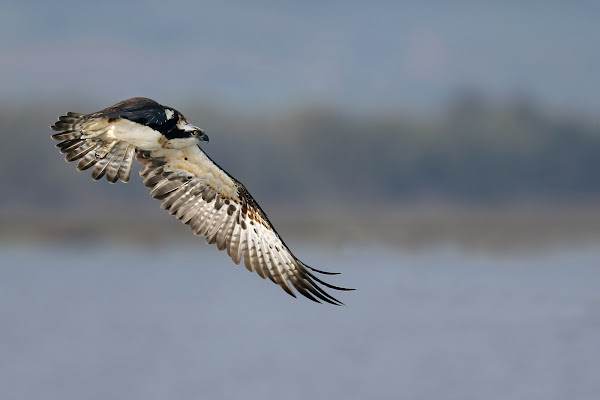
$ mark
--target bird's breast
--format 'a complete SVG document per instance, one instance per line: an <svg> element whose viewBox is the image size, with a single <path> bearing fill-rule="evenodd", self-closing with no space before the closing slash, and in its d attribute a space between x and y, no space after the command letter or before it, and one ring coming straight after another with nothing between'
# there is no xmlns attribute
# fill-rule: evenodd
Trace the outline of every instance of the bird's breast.
<svg viewBox="0 0 600 400"><path fill-rule="evenodd" d="M152 151L161 148L161 139L165 137L159 132L147 126L124 119L120 119L112 123L112 125L107 132L107 136L111 137L117 140L121 140L129 143L141 150L145 150Z"/></svg>

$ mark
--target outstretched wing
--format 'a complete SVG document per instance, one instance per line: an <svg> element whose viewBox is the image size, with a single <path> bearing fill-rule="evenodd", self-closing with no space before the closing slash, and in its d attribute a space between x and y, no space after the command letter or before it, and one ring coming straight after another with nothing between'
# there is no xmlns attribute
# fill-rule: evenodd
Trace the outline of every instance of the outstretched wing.
<svg viewBox="0 0 600 400"><path fill-rule="evenodd" d="M105 176L109 182L114 183L119 179L126 183L129 179L133 160L135 153L135 146L123 141L117 141L112 145L99 137L87 138L83 136L83 131L89 122L86 115L68 112L66 116L61 116L57 122L52 126L53 130L62 132L52 135L52 138L60 142L56 146L60 149L61 153L66 154L66 162L77 161L77 169L81 171L92 168L92 178L97 180Z"/></svg>
<svg viewBox="0 0 600 400"><path fill-rule="evenodd" d="M52 139L60 141L57 145L62 153L66 154L66 162L78 161L77 169L81 171L92 168L92 176L96 181L106 175L109 182L113 183L120 179L125 183L129 180L135 148L132 144L122 141L107 142L101 134L109 128L111 124L119 123L121 119L128 120L162 132L171 129L176 123L177 118L173 118L175 110L169 116L163 106L153 100L140 97L136 97L118 103L103 110L88 115L69 112L64 116L59 117L59 120L50 128L61 133L53 134Z"/></svg>
<svg viewBox="0 0 600 400"><path fill-rule="evenodd" d="M205 236L207 244L215 244L219 250L225 250L237 266L243 258L246 268L251 272L256 271L263 279L268 278L281 287L292 296L296 297L291 287L306 297L317 302L323 301L338 305L343 304L323 290L319 285L338 290L354 290L339 287L329 284L316 277L313 272L334 275L308 266L295 257L279 236L264 213L243 185L228 175L208 158L198 147L194 146L181 151L175 150L163 151L160 156L145 152L138 152L137 158L144 166L140 173L146 186L151 189L151 196L162 201L161 208L165 209L189 226L196 235Z"/></svg>

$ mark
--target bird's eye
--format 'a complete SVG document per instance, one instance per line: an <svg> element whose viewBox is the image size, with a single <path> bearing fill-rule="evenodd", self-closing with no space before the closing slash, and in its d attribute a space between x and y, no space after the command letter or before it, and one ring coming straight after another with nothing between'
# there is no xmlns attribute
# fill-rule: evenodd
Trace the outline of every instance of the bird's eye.
<svg viewBox="0 0 600 400"><path fill-rule="evenodd" d="M196 136L197 135L199 134L199 131L197 130L195 130L191 133Z"/></svg>

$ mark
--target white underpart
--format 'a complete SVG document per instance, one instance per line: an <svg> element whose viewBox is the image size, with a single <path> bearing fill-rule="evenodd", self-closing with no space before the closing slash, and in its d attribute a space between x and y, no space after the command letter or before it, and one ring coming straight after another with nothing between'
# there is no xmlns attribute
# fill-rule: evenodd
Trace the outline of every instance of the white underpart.
<svg viewBox="0 0 600 400"><path fill-rule="evenodd" d="M163 149L151 152L153 157L164 157L166 162L165 169L183 170L189 172L203 181L223 196L228 197L235 201L239 201L239 197L237 191L234 181L223 171L212 162L198 146L194 145L178 150L173 150Z"/></svg>
<svg viewBox="0 0 600 400"><path fill-rule="evenodd" d="M101 137L105 141L109 142L113 140L121 140L133 145L138 149L150 151L160 149L161 147L159 140L163 135L159 132L149 127L125 119L121 119L111 124L106 131Z"/></svg>

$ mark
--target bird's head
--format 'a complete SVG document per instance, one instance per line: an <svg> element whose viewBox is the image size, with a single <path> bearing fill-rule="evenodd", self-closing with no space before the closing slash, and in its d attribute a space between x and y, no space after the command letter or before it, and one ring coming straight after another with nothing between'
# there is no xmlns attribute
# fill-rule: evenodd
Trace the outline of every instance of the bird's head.
<svg viewBox="0 0 600 400"><path fill-rule="evenodd" d="M178 121L169 131L165 133L165 137L168 143L168 147L174 149L179 149L198 144L203 141L209 142L209 139L202 129L187 122L187 120L180 114Z"/></svg>
<svg viewBox="0 0 600 400"><path fill-rule="evenodd" d="M202 129L194 125L188 124L186 124L183 129L184 132L187 133L188 137L191 138L196 139L198 143L202 141L208 142L210 138L206 135Z"/></svg>

